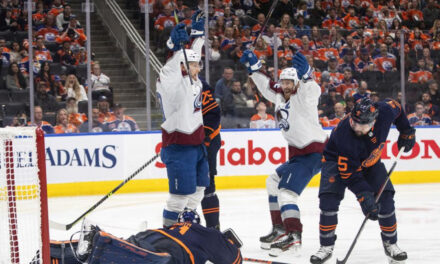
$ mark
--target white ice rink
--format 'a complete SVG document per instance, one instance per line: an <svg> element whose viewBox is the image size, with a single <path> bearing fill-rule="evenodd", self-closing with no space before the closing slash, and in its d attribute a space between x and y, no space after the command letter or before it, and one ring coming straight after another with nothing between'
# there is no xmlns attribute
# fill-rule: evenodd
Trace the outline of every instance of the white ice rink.
<svg viewBox="0 0 440 264"><path fill-rule="evenodd" d="M299 202L303 227L303 244L300 256L287 255L276 258L270 258L267 251L259 249L259 236L267 234L271 227L266 191L262 189L238 190L222 190L218 191L221 207L220 221L222 229L229 227L233 228L243 241L242 257L254 258L291 263L309 263L310 255L316 252L319 247L319 225L318 188L307 188L302 195ZM397 191L395 196L398 225L398 245L408 253L408 264L425 264L440 263L440 184L421 184L419 185L395 185ZM148 193L144 194L116 194L112 196L88 216L90 220L99 223L102 229L121 237L126 237L138 231L141 221L148 221L148 228L157 228L162 226L162 212L167 195L166 193ZM348 191L339 211L339 223L336 231L338 236L333 257L328 263L336 263L336 256L342 260L363 220L363 216L355 197ZM380 230L377 222L369 221L366 226L354 250L347 263L387 263L380 239ZM103 196L88 196L86 197L53 198L49 200L49 216L51 220L66 224L72 221L99 200ZM73 232L80 229L80 223L66 232L51 229L51 239L62 240L67 240Z"/></svg>

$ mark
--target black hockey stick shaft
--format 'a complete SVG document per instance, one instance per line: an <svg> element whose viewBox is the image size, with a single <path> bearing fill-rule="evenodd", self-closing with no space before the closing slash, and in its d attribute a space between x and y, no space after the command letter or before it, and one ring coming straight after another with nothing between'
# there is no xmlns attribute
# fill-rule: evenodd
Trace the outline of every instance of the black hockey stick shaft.
<svg viewBox="0 0 440 264"><path fill-rule="evenodd" d="M400 150L389 171L387 177L385 181L382 185L377 194L375 199L375 203L377 204L386 186L390 179L390 177L393 171L397 164L397 162L400 158L404 150L403 146ZM346 263L354 248L360 235L364 228L369 216L369 214L367 214L364 219L361 226L356 235L346 255L343 260L337 260L336 264L344 264Z"/></svg>
<svg viewBox="0 0 440 264"><path fill-rule="evenodd" d="M273 1L272 6L271 6L264 22L262 27L261 28L260 32L254 41L253 46L254 48L258 40L262 35L267 25L278 2L278 0L274 0L276 1Z"/></svg>
<svg viewBox="0 0 440 264"><path fill-rule="evenodd" d="M249 258L243 258L244 261L251 262L261 263L268 264L287 264L289 263L282 262L272 261L259 259Z"/></svg>
<svg viewBox="0 0 440 264"><path fill-rule="evenodd" d="M50 226L56 229L66 230L66 231L71 229L71 228L88 214L98 207L101 204L112 195L116 192L123 186L137 175L159 157L159 154L157 154L140 167L127 178L112 190L96 203L72 222L66 225L61 224L51 221L50 222Z"/></svg>
<svg viewBox="0 0 440 264"><path fill-rule="evenodd" d="M180 43L184 57L186 69L187 69L191 86L194 91L194 87L193 81L190 75L190 72L189 65L186 52L184 43L182 42ZM177 13L177 8L174 3L173 1L170 1L174 9L174 16L176 24L179 24L179 21Z"/></svg>

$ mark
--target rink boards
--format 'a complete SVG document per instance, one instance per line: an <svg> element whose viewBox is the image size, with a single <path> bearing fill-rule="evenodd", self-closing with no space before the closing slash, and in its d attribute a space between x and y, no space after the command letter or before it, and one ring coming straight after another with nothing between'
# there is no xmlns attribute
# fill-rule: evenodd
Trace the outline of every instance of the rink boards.
<svg viewBox="0 0 440 264"><path fill-rule="evenodd" d="M46 136L46 159L49 197L58 196L105 194L111 190L159 152L161 147L161 132L132 132L128 133L76 134ZM273 173L276 167L285 162L288 157L286 144L279 130L241 130L221 130L222 146L218 154L217 163L218 174L216 182L217 189L264 188L267 175ZM392 177L393 184L440 182L440 127L422 127L417 129L417 142L411 153L406 153L399 162ZM168 183L166 177L166 169L159 157L156 161L148 166L129 183L117 192L121 193L159 191L166 191ZM399 132L393 128L390 133L382 153L382 160L388 168L398 151L396 142ZM319 174L312 179L309 186L319 186ZM330 134L331 130L325 130Z"/></svg>

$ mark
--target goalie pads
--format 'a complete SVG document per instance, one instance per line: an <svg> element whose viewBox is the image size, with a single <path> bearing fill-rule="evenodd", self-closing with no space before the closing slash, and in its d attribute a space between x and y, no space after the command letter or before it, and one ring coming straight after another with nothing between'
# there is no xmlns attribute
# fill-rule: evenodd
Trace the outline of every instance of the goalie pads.
<svg viewBox="0 0 440 264"><path fill-rule="evenodd" d="M81 264L74 256L74 255L72 251L72 247L75 251L76 247L77 247L78 241L56 241L51 240L50 243L50 255L51 263L70 264ZM40 264L39 258L40 259L39 253L38 251L36 255L34 258L31 263L34 264ZM71 242L72 246L73 247L68 244Z"/></svg>
<svg viewBox="0 0 440 264"><path fill-rule="evenodd" d="M223 236L227 238L230 242L238 248L241 248L243 244L239 237L236 234L231 228L229 228L222 232Z"/></svg>
<svg viewBox="0 0 440 264"><path fill-rule="evenodd" d="M159 253L147 250L136 246L126 241L104 232L100 231L94 236L93 243L93 250L87 262L89 264L109 263L118 264L124 264L128 263L133 264L154 264L152 263L163 264L167 263L172 257L167 253Z"/></svg>

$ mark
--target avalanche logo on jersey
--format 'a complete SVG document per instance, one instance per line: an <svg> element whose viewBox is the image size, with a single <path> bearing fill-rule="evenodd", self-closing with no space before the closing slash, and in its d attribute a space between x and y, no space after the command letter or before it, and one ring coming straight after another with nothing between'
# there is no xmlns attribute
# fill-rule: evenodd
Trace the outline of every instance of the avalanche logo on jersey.
<svg viewBox="0 0 440 264"><path fill-rule="evenodd" d="M286 105L279 107L281 108L276 111L276 116L279 123L279 128L285 131L288 131L290 127L290 125L287 120L289 116L288 109L290 109L290 101L285 104Z"/></svg>
<svg viewBox="0 0 440 264"><path fill-rule="evenodd" d="M202 106L202 97L200 92L199 92L194 101L194 112L192 113L195 113L201 110Z"/></svg>

